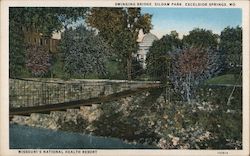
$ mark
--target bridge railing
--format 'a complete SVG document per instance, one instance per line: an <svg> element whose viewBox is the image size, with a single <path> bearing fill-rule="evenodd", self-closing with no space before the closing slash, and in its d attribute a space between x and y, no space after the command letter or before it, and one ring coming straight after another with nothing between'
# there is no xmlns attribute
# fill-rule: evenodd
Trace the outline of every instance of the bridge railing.
<svg viewBox="0 0 250 156"><path fill-rule="evenodd" d="M122 81L109 81L101 80L97 81L89 80L82 81L84 80L61 81L58 80L48 81L32 79L9 79L9 98L10 108L27 107L55 104L65 103L66 102L92 98L104 95L108 95L114 93L146 85L154 84L160 82L135 82L131 81L131 82L120 80Z"/></svg>
<svg viewBox="0 0 250 156"><path fill-rule="evenodd" d="M68 83L48 82L38 81L26 80L14 79L10 79L10 86L9 95L10 103L10 107L26 107L43 105L61 103L65 102L79 99L84 97L83 87L81 84L77 83ZM84 89L87 90L86 86Z"/></svg>

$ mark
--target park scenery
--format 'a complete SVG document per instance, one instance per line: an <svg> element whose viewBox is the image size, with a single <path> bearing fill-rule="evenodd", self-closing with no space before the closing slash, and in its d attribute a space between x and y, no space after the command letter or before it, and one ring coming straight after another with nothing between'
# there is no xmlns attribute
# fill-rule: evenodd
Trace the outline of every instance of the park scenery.
<svg viewBox="0 0 250 156"><path fill-rule="evenodd" d="M9 94L10 148L112 148L189 149L242 149L242 20L241 9L223 8L148 8L76 7L9 7ZM94 137L91 143L84 142L84 138ZM44 136L45 130L48 137ZM74 144L75 139L79 141ZM60 134L59 139L55 139Z"/></svg>

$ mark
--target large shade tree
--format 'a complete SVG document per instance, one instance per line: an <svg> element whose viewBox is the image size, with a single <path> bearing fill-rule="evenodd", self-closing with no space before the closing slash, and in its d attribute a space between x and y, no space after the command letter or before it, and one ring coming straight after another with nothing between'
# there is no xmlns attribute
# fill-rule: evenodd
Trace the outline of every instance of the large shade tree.
<svg viewBox="0 0 250 156"><path fill-rule="evenodd" d="M11 77L16 77L20 76L20 72L25 66L25 55L26 57L25 51L24 32L23 30L28 28L30 30L39 32L46 36L51 36L53 32L61 30L65 26L79 19L83 18L88 8L81 8L59 7L11 7L9 10L9 23L10 27L9 32L9 44L10 50L9 61L10 69L9 69Z"/></svg>
<svg viewBox="0 0 250 156"><path fill-rule="evenodd" d="M21 30L23 27L27 27L31 29L33 28L37 30L39 32L50 36L54 31L62 30L63 26L64 26L69 24L79 19L84 18L87 8L59 7L13 7L11 8L10 9L10 22L17 23L18 23L17 27Z"/></svg>
<svg viewBox="0 0 250 156"><path fill-rule="evenodd" d="M151 22L151 15L147 14L142 14L140 8L91 8L87 16L86 21L90 27L97 29L99 34L103 37L110 46L115 50L115 54L122 62L127 71L127 77L130 81L132 77L131 73L132 71L132 54L137 51L138 47L137 42L138 34L141 29L144 33L148 33L152 27Z"/></svg>
<svg viewBox="0 0 250 156"><path fill-rule="evenodd" d="M190 30L190 34L186 36L181 41L178 37L178 33L174 31L169 35L163 36L160 40L153 42L152 48L150 47L146 62L147 64L147 71L150 76L162 81L165 84L169 82L174 88L174 90L181 94L182 97L189 102L193 99L196 87L209 78L219 73L220 71L220 59L217 48L218 39L216 35L209 31L201 29L195 29L191 31Z"/></svg>
<svg viewBox="0 0 250 156"><path fill-rule="evenodd" d="M176 33L171 33L170 35L166 35L161 38L160 40L154 41L147 54L146 61L147 73L152 77L155 79L160 80L164 82L167 82L169 79L169 75L171 64L170 52L176 49L180 49L182 46L181 40L178 38L178 34Z"/></svg>
<svg viewBox="0 0 250 156"><path fill-rule="evenodd" d="M14 77L20 75L22 70L25 66L25 48L23 34L20 30L19 28L20 26L18 21L10 20L9 25L9 73L10 77ZM13 19L16 15L11 12L10 13L9 15L10 19Z"/></svg>
<svg viewBox="0 0 250 156"><path fill-rule="evenodd" d="M182 94L183 99L188 101L189 103L194 97L196 89L200 84L209 78L213 77L221 71L221 56L218 51L218 45L219 35L215 34L210 30L196 28L189 32L189 34L183 37L182 41L183 45L183 49L177 49L171 52L172 56L171 55L172 65L172 72L170 78L173 85L176 91Z"/></svg>
<svg viewBox="0 0 250 156"><path fill-rule="evenodd" d="M225 70L230 70L236 73L240 73L238 72L241 71L242 61L242 28L240 27L233 28L227 27L221 33L220 38L219 49L223 57L223 61Z"/></svg>
<svg viewBox="0 0 250 156"><path fill-rule="evenodd" d="M210 30L203 29L197 28L196 28L189 32L189 34L183 37L183 42L185 47L190 47L194 46L197 47L202 46L204 48L217 49L218 45L218 39L220 37L216 34L215 34Z"/></svg>

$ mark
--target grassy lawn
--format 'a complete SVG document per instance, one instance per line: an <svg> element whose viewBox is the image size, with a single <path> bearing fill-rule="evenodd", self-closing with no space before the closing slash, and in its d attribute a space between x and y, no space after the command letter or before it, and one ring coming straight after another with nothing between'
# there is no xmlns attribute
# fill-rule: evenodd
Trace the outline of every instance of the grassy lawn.
<svg viewBox="0 0 250 156"><path fill-rule="evenodd" d="M210 79L205 82L207 84L232 84L232 85L234 84L241 85L242 79L241 77L239 80L239 75L227 74L225 75L223 75L215 77Z"/></svg>

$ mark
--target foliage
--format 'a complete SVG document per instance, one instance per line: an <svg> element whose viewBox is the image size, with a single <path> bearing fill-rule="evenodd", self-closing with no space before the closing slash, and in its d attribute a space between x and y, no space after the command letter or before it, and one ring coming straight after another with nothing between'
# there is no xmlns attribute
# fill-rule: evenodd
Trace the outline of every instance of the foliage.
<svg viewBox="0 0 250 156"><path fill-rule="evenodd" d="M19 22L19 26L20 28L25 27L32 28L46 35L47 36L49 36L55 31L61 30L65 24L66 25L72 23L72 22L84 17L85 14L87 10L87 8L83 8L63 7L13 7L11 8L10 9L10 13L14 15L13 16L10 20L11 21L17 21Z"/></svg>
<svg viewBox="0 0 250 156"><path fill-rule="evenodd" d="M233 102L228 106L226 102L232 88L224 87L216 87L212 88L206 87L199 89L197 101L187 105L183 104L186 102L171 102L167 104L164 110L165 117L167 121L167 128L162 130L162 137L159 142L159 146L167 149L171 148L184 149L242 149L242 95L241 89L237 89L234 95Z"/></svg>
<svg viewBox="0 0 250 156"><path fill-rule="evenodd" d="M64 70L69 74L72 76L79 76L81 75L86 76L86 74L95 73L102 75L106 74L105 66L104 64L105 60L109 54L109 47L108 47L100 36L95 34L93 31L88 30L83 26L81 25L75 29L69 28L71 29L66 29L63 35L61 42L61 50L63 57L62 55L64 62Z"/></svg>
<svg viewBox="0 0 250 156"><path fill-rule="evenodd" d="M121 138L125 141L147 145L157 146L164 149L242 149L242 92L241 88L236 89L233 95L233 99L231 104L227 105L226 101L231 91L232 87L203 87L205 88L200 88L197 94L197 101L187 105L186 102L180 101L165 101L161 89L152 90L148 92L136 94L130 97L119 99L118 101L106 102L100 105L89 108L85 108L81 114L84 113L87 118L82 118L77 121L77 123L71 122L65 122L60 125L64 130L88 133L98 136L113 137ZM91 121L86 124L86 121Z"/></svg>
<svg viewBox="0 0 250 156"><path fill-rule="evenodd" d="M206 80L217 74L220 70L219 69L219 61L218 56L216 52L209 49L205 49L200 47L199 48L193 47L189 47L191 48L185 48L181 50L176 50L170 53L172 54L171 58L173 62L172 65L172 72L170 78L173 85L176 91L182 94L183 99L188 101L190 103L191 99L193 99L195 94L195 90L198 86L200 84Z"/></svg>
<svg viewBox="0 0 250 156"><path fill-rule="evenodd" d="M232 146L237 146L233 148L239 148L238 149L242 148L242 143L241 146L236 142L242 142L242 88L237 88L233 94L232 100L230 104L228 106L227 100L233 88L231 87L205 87L199 90L200 101L207 101L211 102L211 104L216 106L215 110L210 112L208 117L206 114L203 118L202 115L204 114L200 114L200 120L199 124L206 125L206 128L214 134L216 135L216 139L210 142L211 147L212 146L216 146L219 148L232 148L234 147Z"/></svg>
<svg viewBox="0 0 250 156"><path fill-rule="evenodd" d="M139 32L141 29L145 33L149 32L151 28L151 15L147 14L141 14L141 8L92 8L87 16L86 21L90 27L97 29L99 33L115 51L117 57L123 62L125 68L126 65L127 75L129 80L131 79L132 63L132 53L136 52L138 47L136 42L138 37Z"/></svg>
<svg viewBox="0 0 250 156"><path fill-rule="evenodd" d="M119 69L121 69L122 65L121 61L115 60L115 57L112 57L108 59L105 64L107 69L107 76L105 76L105 78L112 79L124 79L126 78L126 74L125 73L120 71ZM140 62L133 57L132 62L132 71L131 75L134 80L143 74L144 74L144 70Z"/></svg>
<svg viewBox="0 0 250 156"><path fill-rule="evenodd" d="M136 53L138 48L138 46L136 42L136 37L132 35L129 31L123 31L125 32L120 32L117 34L115 34L116 38L112 44L112 47L116 47L114 50L118 50L117 48L119 47L119 53L116 56L121 60L122 68L122 72L126 72L127 70L127 79L130 75L131 76L132 64L132 53ZM127 69L130 68L131 68L131 69Z"/></svg>
<svg viewBox="0 0 250 156"><path fill-rule="evenodd" d="M122 69L122 65L120 61L117 59L116 59L117 57L111 55L111 57L110 58L106 60L105 65L107 72L107 76L106 74L105 78L112 79L124 79L126 78L126 74L119 69Z"/></svg>
<svg viewBox="0 0 250 156"><path fill-rule="evenodd" d="M223 67L227 70L228 70L238 73L241 71L242 61L242 28L240 27L233 28L227 27L221 33L220 38L219 49L221 53L223 56L225 67Z"/></svg>
<svg viewBox="0 0 250 156"><path fill-rule="evenodd" d="M29 75L25 67L26 57L25 59L26 48L25 50L26 44L24 41L24 33L23 29L26 28L32 29L42 33L47 36L51 36L54 31L59 31L65 26L79 19L84 17L84 15L88 8L76 8L64 7L66 8L58 7L54 7L56 8L50 7L10 7L9 12L9 28L10 26L9 33L9 50L10 48L9 55L9 69L11 77L22 77L23 73L27 73L24 75Z"/></svg>
<svg viewBox="0 0 250 156"><path fill-rule="evenodd" d="M66 75L65 74L63 68L63 60L61 55L63 54L60 53L56 53L52 55L52 65L50 69L51 75L51 77L62 78L64 79Z"/></svg>
<svg viewBox="0 0 250 156"><path fill-rule="evenodd" d="M152 77L159 80L164 81L168 80L170 78L168 77L170 70L169 72L170 64L170 56L169 52L172 51L177 48L181 48L182 45L180 39L178 39L178 35L170 34L172 35L167 35L163 36L160 40L154 41L147 54L146 61L147 73Z"/></svg>
<svg viewBox="0 0 250 156"><path fill-rule="evenodd" d="M159 40L154 42L147 55L146 64L147 62L147 70L150 76L154 77L156 79L160 80L164 83L169 83L169 81L174 85L175 90L182 94L183 99L190 101L194 93L196 87L203 81L213 76L219 72L219 61L220 57L216 49L217 45L218 36L214 34L210 31L203 29L195 29L191 31L188 36L184 36L182 40L178 39L178 34L176 31L172 31L170 35L165 36Z"/></svg>
<svg viewBox="0 0 250 156"><path fill-rule="evenodd" d="M131 74L133 79L137 78L137 77L142 75L144 72L144 70L140 61L139 61L135 58L133 58L132 61L132 73Z"/></svg>
<svg viewBox="0 0 250 156"><path fill-rule="evenodd" d="M19 77L17 76L21 75L21 71L25 66L25 51L23 35L22 30L21 32L19 28L20 26L19 21L11 20L10 19L9 26L9 71L10 77ZM11 19L13 19L15 15L14 13L10 12L9 17Z"/></svg>
<svg viewBox="0 0 250 156"><path fill-rule="evenodd" d="M161 92L157 90L154 90L149 92L147 97L144 93L142 95L138 94L132 96L133 98L130 97L107 103L103 103L103 105L100 105L99 109L102 110L101 116L94 122L92 124L95 129L94 131L95 135L108 136L121 138L131 142L133 141L146 144L151 144L159 140L159 136L155 133L156 123L159 121L155 118L158 114L156 107L158 107L158 103L154 103L157 98L159 97Z"/></svg>
<svg viewBox="0 0 250 156"><path fill-rule="evenodd" d="M195 29L189 32L189 34L183 37L183 43L185 47L189 47L193 46L198 47L209 48L213 50L215 50L217 48L218 44L218 35L212 33L212 31L198 28Z"/></svg>
<svg viewBox="0 0 250 156"><path fill-rule="evenodd" d="M37 77L38 76L44 76L49 72L51 65L51 56L49 53L48 49L45 48L45 47L38 45L28 45L26 48L26 67L31 71L32 75Z"/></svg>

